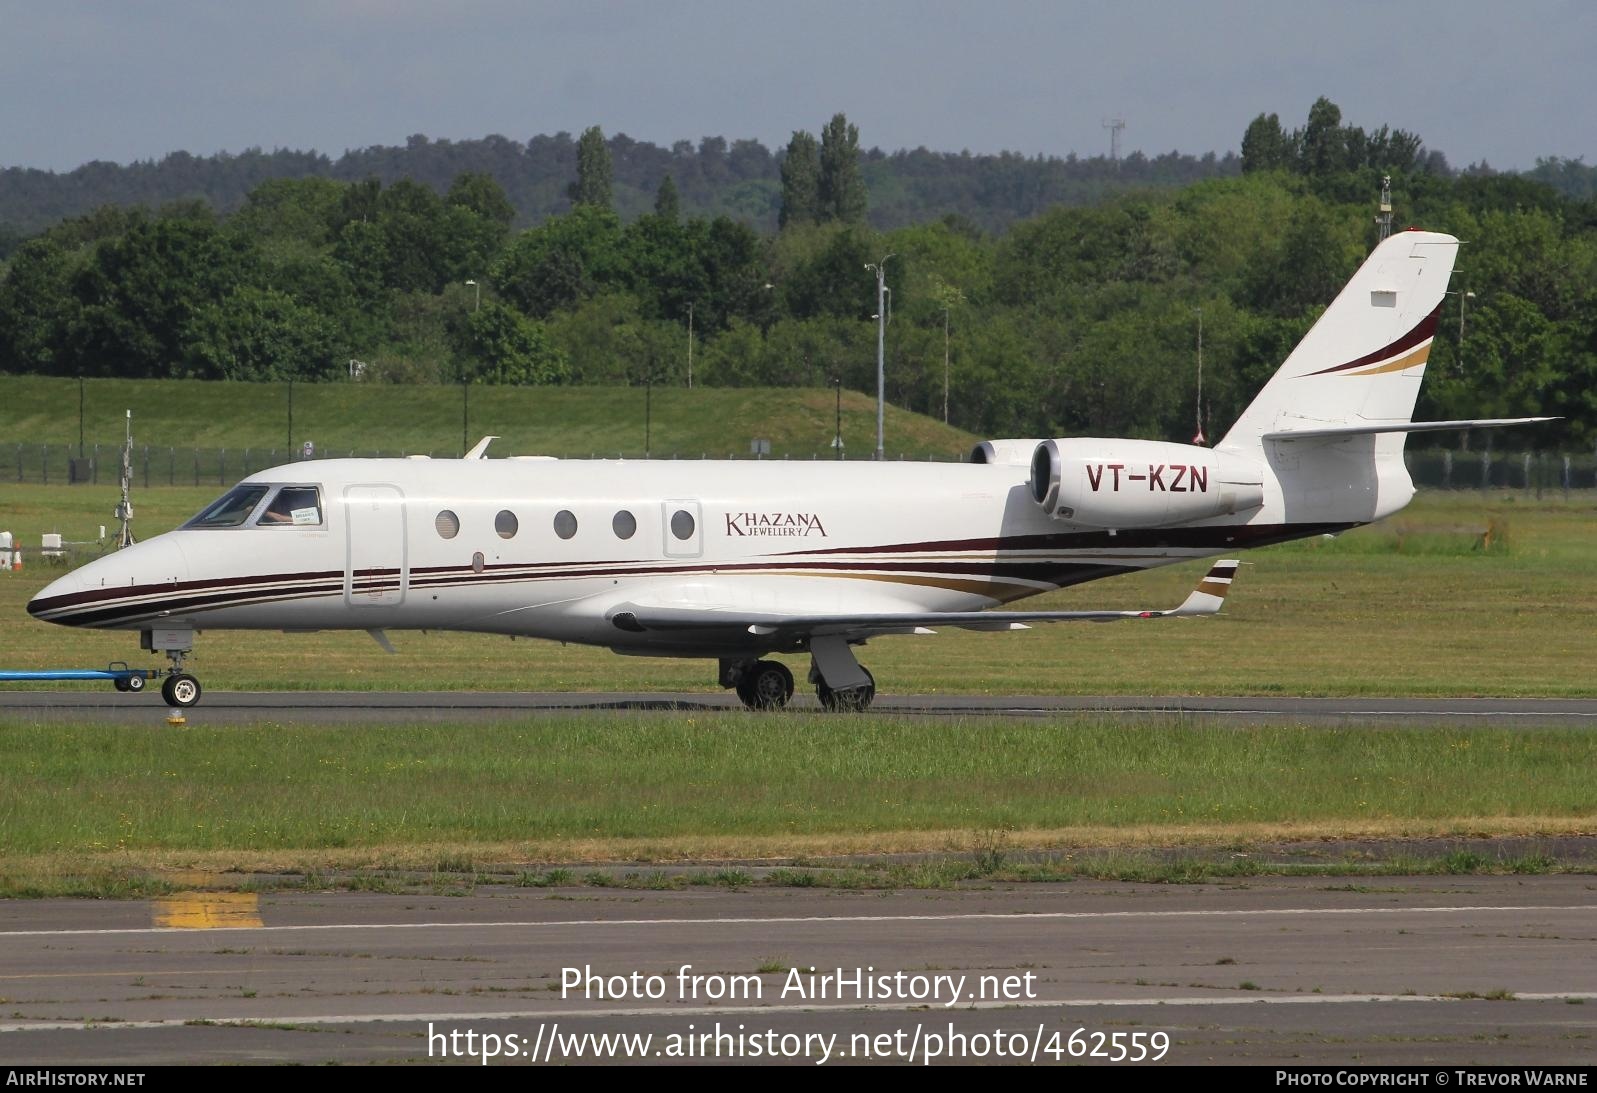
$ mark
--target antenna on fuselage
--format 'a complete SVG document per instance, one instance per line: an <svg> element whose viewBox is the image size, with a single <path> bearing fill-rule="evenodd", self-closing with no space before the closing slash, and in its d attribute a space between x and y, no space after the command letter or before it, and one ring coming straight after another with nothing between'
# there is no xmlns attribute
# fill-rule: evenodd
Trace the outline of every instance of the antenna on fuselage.
<svg viewBox="0 0 1597 1093"><path fill-rule="evenodd" d="M126 410L125 443L122 455L120 481L120 499L114 514L119 521L119 525L114 549L122 549L137 542L131 527L133 516L133 509L130 498L132 478L131 470L133 443L131 429L131 410Z"/></svg>
<svg viewBox="0 0 1597 1093"><path fill-rule="evenodd" d="M461 458L468 460L486 458L486 451L492 441L500 438L496 436L485 436Z"/></svg>

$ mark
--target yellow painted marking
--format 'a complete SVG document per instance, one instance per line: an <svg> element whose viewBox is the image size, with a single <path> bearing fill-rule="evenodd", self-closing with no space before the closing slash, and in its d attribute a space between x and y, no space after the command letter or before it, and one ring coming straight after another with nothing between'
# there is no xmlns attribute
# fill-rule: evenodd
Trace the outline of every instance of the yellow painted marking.
<svg viewBox="0 0 1597 1093"><path fill-rule="evenodd" d="M1387 373L1404 370L1409 367L1417 365L1424 365L1428 360L1430 343L1429 341L1412 352L1387 363L1345 374L1352 376L1362 376Z"/></svg>
<svg viewBox="0 0 1597 1093"><path fill-rule="evenodd" d="M180 929L204 929L258 927L263 925L259 912L257 893L241 892L191 892L178 894L153 901L153 926Z"/></svg>

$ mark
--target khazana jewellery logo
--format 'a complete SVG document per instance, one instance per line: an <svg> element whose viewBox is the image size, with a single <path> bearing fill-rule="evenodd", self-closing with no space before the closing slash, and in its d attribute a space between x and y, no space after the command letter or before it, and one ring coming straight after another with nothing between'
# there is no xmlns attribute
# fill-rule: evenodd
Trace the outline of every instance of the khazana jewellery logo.
<svg viewBox="0 0 1597 1093"><path fill-rule="evenodd" d="M798 512L730 512L725 514L726 535L741 537L756 536L779 537L791 537L828 536L823 524L818 514Z"/></svg>

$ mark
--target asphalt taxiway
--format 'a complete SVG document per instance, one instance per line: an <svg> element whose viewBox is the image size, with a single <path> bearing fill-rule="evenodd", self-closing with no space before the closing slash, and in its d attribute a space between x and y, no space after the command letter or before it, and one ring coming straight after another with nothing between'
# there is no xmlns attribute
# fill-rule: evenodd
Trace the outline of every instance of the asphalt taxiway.
<svg viewBox="0 0 1597 1093"><path fill-rule="evenodd" d="M636 891L486 887L461 895L203 892L152 902L21 901L0 904L0 1054L9 1064L138 1064L237 1061L481 1061L450 1052L494 1036L503 1063L662 1062L694 1036L708 1061L750 1061L754 1042L793 1051L795 1061L921 1061L936 1045L943 1059L974 1061L1074 1061L1070 1038L1085 1047L1167 1034L1166 1062L1587 1064L1597 1056L1597 886L1587 875L1433 878L1263 878L1219 887L1086 882L891 893L806 889ZM839 984L818 998L809 968ZM848 988L859 974L881 979L882 989ZM587 1033L652 1037L596 1044Z"/></svg>
<svg viewBox="0 0 1597 1093"><path fill-rule="evenodd" d="M1358 697L1340 698L1188 696L1018 696L882 694L870 709L875 714L938 717L1038 717L1087 714L1131 722L1180 720L1237 724L1386 724L1546 728L1597 727L1597 699L1571 699ZM283 723L392 723L506 719L578 711L601 712L741 710L741 703L729 692L648 693L530 692L334 692L209 692L186 715L194 724ZM93 720L148 722L166 710L154 688L136 695L105 690L0 690L0 718L16 721ZM794 696L791 709L820 709L813 696L802 692Z"/></svg>

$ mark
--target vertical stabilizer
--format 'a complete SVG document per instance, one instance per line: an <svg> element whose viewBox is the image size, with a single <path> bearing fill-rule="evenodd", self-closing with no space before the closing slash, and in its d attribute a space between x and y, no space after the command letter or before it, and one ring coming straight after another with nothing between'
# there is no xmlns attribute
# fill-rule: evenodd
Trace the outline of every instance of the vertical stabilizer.
<svg viewBox="0 0 1597 1093"><path fill-rule="evenodd" d="M1368 426L1410 422L1459 244L1453 236L1410 230L1393 235L1379 245L1216 447L1256 456L1266 434L1340 426ZM1398 434L1389 446L1400 455L1402 443Z"/></svg>

